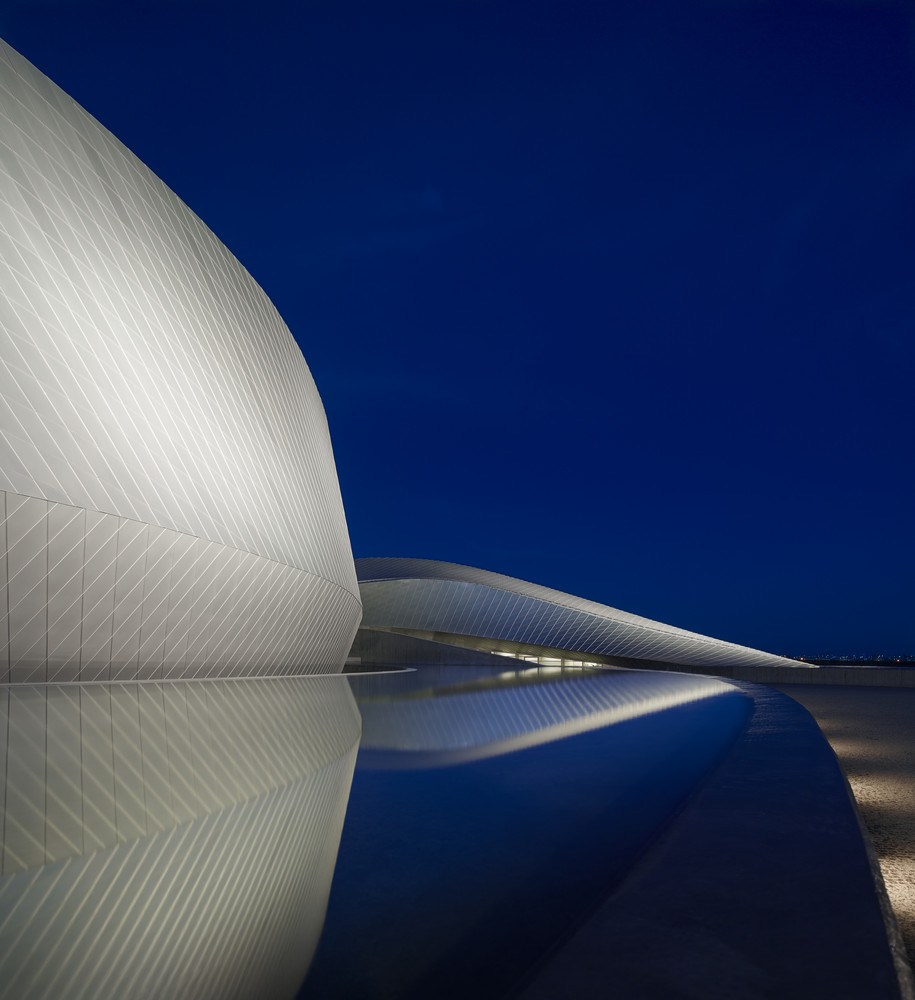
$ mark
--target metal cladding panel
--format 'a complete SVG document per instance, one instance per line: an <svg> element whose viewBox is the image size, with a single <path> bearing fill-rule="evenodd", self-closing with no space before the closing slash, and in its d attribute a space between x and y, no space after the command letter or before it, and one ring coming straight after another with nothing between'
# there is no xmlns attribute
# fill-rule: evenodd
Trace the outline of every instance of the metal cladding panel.
<svg viewBox="0 0 915 1000"><path fill-rule="evenodd" d="M351 642L362 611L356 598L324 579L255 555L158 527L41 500L4 496L15 517L4 522L10 544L9 652L14 682L97 680L142 680L288 674L337 670Z"/></svg>
<svg viewBox="0 0 915 1000"><path fill-rule="evenodd" d="M495 649L501 641L579 654L663 662L680 665L712 668L742 666L801 666L796 661L680 629L530 583L468 567L433 560L393 559L361 559L356 562L363 602L363 627L444 634L492 641Z"/></svg>
<svg viewBox="0 0 915 1000"><path fill-rule="evenodd" d="M327 670L341 665L358 621L358 591L323 406L300 349L264 293L224 246L176 196L94 119L8 46L0 42L0 491L6 536L0 537L0 641L3 680L145 678L224 673L216 652L229 656L231 673ZM256 627L257 640L236 628L228 639L219 630L237 620ZM309 609L315 600L335 622L321 622Z"/></svg>

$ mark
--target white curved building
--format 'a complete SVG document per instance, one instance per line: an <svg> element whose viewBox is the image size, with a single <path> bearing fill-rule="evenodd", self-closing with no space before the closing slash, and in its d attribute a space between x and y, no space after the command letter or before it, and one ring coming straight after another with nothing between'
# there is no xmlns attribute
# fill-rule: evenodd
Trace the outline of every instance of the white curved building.
<svg viewBox="0 0 915 1000"><path fill-rule="evenodd" d="M508 576L451 563L420 559L369 558L355 560L363 604L362 626L351 654L353 659L367 664L419 659L429 662L483 662L504 654L554 665L609 665L686 667L725 673L746 668L801 667L797 661L694 633Z"/></svg>
<svg viewBox="0 0 915 1000"><path fill-rule="evenodd" d="M0 42L0 520L0 682L290 674L338 669L361 616L358 590L323 407L302 353L268 298L230 252L179 199L103 127L22 57Z"/></svg>

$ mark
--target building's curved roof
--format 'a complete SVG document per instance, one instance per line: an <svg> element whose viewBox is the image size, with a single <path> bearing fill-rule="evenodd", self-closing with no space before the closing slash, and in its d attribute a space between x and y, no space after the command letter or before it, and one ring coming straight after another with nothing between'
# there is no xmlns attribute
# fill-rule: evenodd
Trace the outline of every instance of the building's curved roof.
<svg viewBox="0 0 915 1000"><path fill-rule="evenodd" d="M432 633L508 642L576 653L700 666L799 666L796 661L678 628L539 585L484 570L442 561L404 558L365 558L355 560L363 603L363 626L428 635Z"/></svg>

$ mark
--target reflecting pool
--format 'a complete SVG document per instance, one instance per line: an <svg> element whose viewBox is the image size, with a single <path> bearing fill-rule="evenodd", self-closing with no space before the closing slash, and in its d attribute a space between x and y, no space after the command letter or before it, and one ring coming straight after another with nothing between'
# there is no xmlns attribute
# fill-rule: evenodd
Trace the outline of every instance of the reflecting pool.
<svg viewBox="0 0 915 1000"><path fill-rule="evenodd" d="M605 898L746 727L753 704L741 691L718 679L671 673L544 668L516 669L499 673L483 668L432 667L408 673L353 677L364 728L323 937L301 998L360 998L499 997L511 995Z"/></svg>
<svg viewBox="0 0 915 1000"><path fill-rule="evenodd" d="M751 713L751 700L724 681L681 674L508 664L507 669L440 667L380 674L276 679L6 685L0 692L0 998L267 998L494 997L510 995L609 893L742 731Z"/></svg>
<svg viewBox="0 0 915 1000"><path fill-rule="evenodd" d="M340 677L291 679L117 684L17 685L0 688L0 734L3 817L0 889L0 997L130 998L287 997L295 994L307 970L321 930L358 744L360 720L346 680Z"/></svg>

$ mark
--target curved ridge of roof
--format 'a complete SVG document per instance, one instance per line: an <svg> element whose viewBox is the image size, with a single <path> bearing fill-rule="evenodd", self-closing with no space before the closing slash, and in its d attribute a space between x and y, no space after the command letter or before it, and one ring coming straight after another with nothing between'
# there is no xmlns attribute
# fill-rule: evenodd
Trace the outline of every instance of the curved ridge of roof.
<svg viewBox="0 0 915 1000"><path fill-rule="evenodd" d="M732 649L762 654L761 650L687 630L544 586L490 571L452 562L408 557L366 557L354 559L359 585L404 580L433 580L465 583L521 595L571 609L645 628ZM788 659L774 654L763 654L790 663Z"/></svg>

